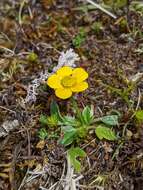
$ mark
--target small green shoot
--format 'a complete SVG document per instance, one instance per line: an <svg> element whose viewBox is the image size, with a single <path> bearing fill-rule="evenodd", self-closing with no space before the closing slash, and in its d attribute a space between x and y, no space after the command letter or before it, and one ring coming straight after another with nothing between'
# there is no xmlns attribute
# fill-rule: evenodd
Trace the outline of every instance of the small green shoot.
<svg viewBox="0 0 143 190"><path fill-rule="evenodd" d="M58 124L58 120L57 115L52 115L48 117L47 118L47 125L50 127L56 127Z"/></svg>
<svg viewBox="0 0 143 190"><path fill-rule="evenodd" d="M103 30L103 26L101 22L94 22L91 27L92 29L95 33L95 34L99 35L102 30Z"/></svg>
<svg viewBox="0 0 143 190"><path fill-rule="evenodd" d="M49 116L41 115L39 120L42 125L45 126L54 127L55 125L55 128L58 124L58 122L57 115L53 115Z"/></svg>
<svg viewBox="0 0 143 190"><path fill-rule="evenodd" d="M50 106L50 111L51 115L55 115L57 118L57 120L62 121L63 118L62 117L59 110L59 107L55 101L52 101L51 105Z"/></svg>
<svg viewBox="0 0 143 190"><path fill-rule="evenodd" d="M40 114L40 117L39 122L44 126L48 125L47 116L46 116L42 114L41 116Z"/></svg>
<svg viewBox="0 0 143 190"><path fill-rule="evenodd" d="M36 53L32 52L27 56L27 60L31 62L37 62L38 59L38 55Z"/></svg>
<svg viewBox="0 0 143 190"><path fill-rule="evenodd" d="M60 113L59 108L56 102L52 101L51 105L50 106L50 111L51 115L49 116L41 115L39 120L41 124L47 126L52 127L57 126L61 121L62 123L63 119Z"/></svg>
<svg viewBox="0 0 143 190"><path fill-rule="evenodd" d="M129 85L127 88L121 89L123 88L116 88L109 85L106 85L107 88L112 92L118 95L126 102L129 107L133 104L133 102L130 98L130 95L134 88L134 85L133 84Z"/></svg>
<svg viewBox="0 0 143 190"><path fill-rule="evenodd" d="M93 106L89 107L90 106L86 106L83 110L81 114L81 118L79 119L81 119L81 123L84 125L88 125L87 126L91 124L92 122L93 124L94 117L94 113Z"/></svg>
<svg viewBox="0 0 143 190"><path fill-rule="evenodd" d="M138 123L143 123L143 110L138 110L137 112L136 110L135 117Z"/></svg>
<svg viewBox="0 0 143 190"><path fill-rule="evenodd" d="M89 124L93 123L94 119L94 111L93 106L92 104L89 108L89 106L85 106L82 112L81 111L78 107L77 103L73 97L72 100L72 104L74 113L75 112L77 120L79 121L82 126L85 125L91 125Z"/></svg>
<svg viewBox="0 0 143 190"><path fill-rule="evenodd" d="M74 47L78 48L82 47L81 46L85 41L86 33L83 28L81 28L78 34L73 38L72 42L74 46Z"/></svg>
<svg viewBox="0 0 143 190"><path fill-rule="evenodd" d="M122 18L119 23L120 30L123 32L127 32L128 30L128 22L126 18Z"/></svg>
<svg viewBox="0 0 143 190"><path fill-rule="evenodd" d="M43 140L45 140L48 136L48 134L45 128L41 128L38 133L39 138Z"/></svg>

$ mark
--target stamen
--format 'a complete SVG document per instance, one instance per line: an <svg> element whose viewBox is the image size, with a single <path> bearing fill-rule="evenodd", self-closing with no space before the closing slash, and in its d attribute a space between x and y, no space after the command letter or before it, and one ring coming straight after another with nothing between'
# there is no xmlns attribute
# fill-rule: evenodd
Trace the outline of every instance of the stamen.
<svg viewBox="0 0 143 190"><path fill-rule="evenodd" d="M63 87L71 87L75 85L76 83L76 78L72 76L66 76L61 80L61 85L62 83Z"/></svg>

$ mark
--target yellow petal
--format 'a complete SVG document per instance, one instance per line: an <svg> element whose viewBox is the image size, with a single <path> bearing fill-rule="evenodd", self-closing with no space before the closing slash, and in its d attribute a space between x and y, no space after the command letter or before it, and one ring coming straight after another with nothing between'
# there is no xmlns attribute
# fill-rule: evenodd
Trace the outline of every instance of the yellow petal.
<svg viewBox="0 0 143 190"><path fill-rule="evenodd" d="M54 74L50 76L47 81L48 86L50 86L52 88L56 89L57 88L61 88L62 87L61 84L61 80L60 80L58 75Z"/></svg>
<svg viewBox="0 0 143 190"><path fill-rule="evenodd" d="M61 89L56 89L55 93L57 97L61 98L62 99L66 99L72 96L72 91L69 89L63 88L59 88Z"/></svg>
<svg viewBox="0 0 143 190"><path fill-rule="evenodd" d="M67 66L65 66L61 68L57 71L57 75L62 76L68 76L72 74L72 68Z"/></svg>
<svg viewBox="0 0 143 190"><path fill-rule="evenodd" d="M73 70L72 74L75 78L76 77L78 83L83 81L88 78L88 74L84 69L80 68L77 68Z"/></svg>
<svg viewBox="0 0 143 190"><path fill-rule="evenodd" d="M88 83L86 82L82 82L75 85L75 86L70 89L74 92L80 92L86 90L88 87Z"/></svg>

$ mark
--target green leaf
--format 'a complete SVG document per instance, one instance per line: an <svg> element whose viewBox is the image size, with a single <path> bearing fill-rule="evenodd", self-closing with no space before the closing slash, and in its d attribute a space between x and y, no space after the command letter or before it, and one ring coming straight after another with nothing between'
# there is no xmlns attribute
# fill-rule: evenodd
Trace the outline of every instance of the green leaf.
<svg viewBox="0 0 143 190"><path fill-rule="evenodd" d="M136 12L140 12L139 13L143 14L143 2L137 1L133 1L131 4L130 8L132 8L130 9Z"/></svg>
<svg viewBox="0 0 143 190"><path fill-rule="evenodd" d="M81 164L77 159L77 157L84 157L82 158L86 157L86 154L81 148L77 147L75 148L74 147L70 148L67 152L67 155L72 165L76 171L76 172L80 172L81 168Z"/></svg>
<svg viewBox="0 0 143 190"><path fill-rule="evenodd" d="M110 116L105 116L98 119L101 121L105 124L113 126L118 125L118 115L108 115Z"/></svg>
<svg viewBox="0 0 143 190"><path fill-rule="evenodd" d="M106 6L107 5L108 5L114 8L115 9L121 8L127 5L127 0L103 0Z"/></svg>
<svg viewBox="0 0 143 190"><path fill-rule="evenodd" d="M93 23L91 27L92 29L95 33L96 34L100 34L100 33L103 29L103 27L102 22L98 21L97 21Z"/></svg>
<svg viewBox="0 0 143 190"><path fill-rule="evenodd" d="M74 130L75 128L71 126L62 126L61 129L63 133L70 132Z"/></svg>
<svg viewBox="0 0 143 190"><path fill-rule="evenodd" d="M59 142L65 146L67 146L71 144L76 138L77 134L77 130L71 126L65 126L67 127L62 127L62 131L64 132L64 136L62 140Z"/></svg>
<svg viewBox="0 0 143 190"><path fill-rule="evenodd" d="M62 121L62 117L59 110L59 107L55 101L52 101L50 107L51 116L52 115L56 115L58 120L61 121Z"/></svg>
<svg viewBox="0 0 143 190"><path fill-rule="evenodd" d="M48 134L45 128L41 128L38 132L38 134L39 138L43 140L47 138L48 136Z"/></svg>
<svg viewBox="0 0 143 190"><path fill-rule="evenodd" d="M143 110L138 110L137 112L136 110L135 116L136 118L139 122L143 122Z"/></svg>
<svg viewBox="0 0 143 190"><path fill-rule="evenodd" d="M52 115L48 117L47 118L47 125L51 127L54 127L58 125L58 120L57 115Z"/></svg>
<svg viewBox="0 0 143 190"><path fill-rule="evenodd" d="M84 29L82 27L79 32L72 40L73 45L77 48L79 48L85 41L86 37L86 33Z"/></svg>
<svg viewBox="0 0 143 190"><path fill-rule="evenodd" d="M43 125L48 125L47 116L46 116L42 114L40 116L39 122Z"/></svg>
<svg viewBox="0 0 143 190"><path fill-rule="evenodd" d="M92 123L94 115L93 106L89 107L90 106L87 106L83 109L82 114L82 120L85 125L90 125Z"/></svg>
<svg viewBox="0 0 143 190"><path fill-rule="evenodd" d="M59 124L67 126L78 126L81 124L74 118L76 117L67 116L63 116L62 121L63 122L59 122Z"/></svg>
<svg viewBox="0 0 143 190"><path fill-rule="evenodd" d="M95 132L98 138L101 140L104 138L108 140L109 140L113 141L117 139L116 135L115 134L112 130L112 129L106 127L102 125L100 125L96 127Z"/></svg>

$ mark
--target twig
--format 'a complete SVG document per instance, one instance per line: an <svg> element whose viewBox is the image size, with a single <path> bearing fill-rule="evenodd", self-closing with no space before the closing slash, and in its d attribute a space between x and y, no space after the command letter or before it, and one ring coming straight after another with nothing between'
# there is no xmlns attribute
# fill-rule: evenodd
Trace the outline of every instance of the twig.
<svg viewBox="0 0 143 190"><path fill-rule="evenodd" d="M5 38L10 42L12 42L10 39L5 33L1 32L0 33L1 34L2 34L4 38Z"/></svg>
<svg viewBox="0 0 143 190"><path fill-rule="evenodd" d="M39 189L42 190L50 190L44 187L40 186Z"/></svg>
<svg viewBox="0 0 143 190"><path fill-rule="evenodd" d="M13 56L14 56L15 52L5 47L0 45L0 49L6 50L5 51L10 53L10 55L9 56L7 55L5 56L9 57Z"/></svg>
<svg viewBox="0 0 143 190"><path fill-rule="evenodd" d="M125 135L125 132L127 127L130 122L134 117L136 113L136 112L138 109L140 104L141 98L141 93L139 88L138 90L138 94L139 92L137 105L134 112L131 116L128 122L126 123L125 124L123 128L122 137L126 136Z"/></svg>
<svg viewBox="0 0 143 190"><path fill-rule="evenodd" d="M48 187L48 190L52 190L59 182L54 183L49 189Z"/></svg>
<svg viewBox="0 0 143 190"><path fill-rule="evenodd" d="M19 12L19 17L18 15L19 23L21 26L22 24L22 11L26 2L27 2L27 0L23 0L20 5Z"/></svg>
<svg viewBox="0 0 143 190"><path fill-rule="evenodd" d="M80 185L76 185L79 187L83 189L89 189L87 190L91 189L96 190L94 189L104 190L104 187L96 185L92 186Z"/></svg>
<svg viewBox="0 0 143 190"><path fill-rule="evenodd" d="M141 99L141 93L139 88L138 90L138 95L139 93L138 98L138 100L137 105L135 109L137 111L139 107Z"/></svg>
<svg viewBox="0 0 143 190"><path fill-rule="evenodd" d="M89 145L97 139L95 137L94 139L90 141L90 142L85 144L85 145L82 146L82 149L84 149Z"/></svg>
<svg viewBox="0 0 143 190"><path fill-rule="evenodd" d="M16 112L12 110L2 106L0 106L0 108L6 110L15 114L16 114Z"/></svg>
<svg viewBox="0 0 143 190"><path fill-rule="evenodd" d="M94 6L98 9L102 11L110 16L115 19L117 18L116 15L115 15L112 13L108 11L96 3L91 0L86 0L86 1Z"/></svg>
<svg viewBox="0 0 143 190"><path fill-rule="evenodd" d="M13 155L13 158L11 164L11 169L9 173L10 175L9 176L9 180L11 185L11 189L16 189L15 177L14 179L15 176L13 175L15 174L16 160L21 149L22 143L19 143L15 148Z"/></svg>
<svg viewBox="0 0 143 190"><path fill-rule="evenodd" d="M67 156L67 172L65 180L66 184L64 188L64 190L68 190L73 189L71 190L76 190L75 182L73 178L74 174L74 170L71 165L69 158Z"/></svg>
<svg viewBox="0 0 143 190"><path fill-rule="evenodd" d="M27 138L28 146L28 157L31 156L31 147L30 140L31 142L30 138L30 134L28 130L26 130L27 134Z"/></svg>
<svg viewBox="0 0 143 190"><path fill-rule="evenodd" d="M18 189L18 190L22 190L21 189L25 183L25 181L27 177L29 170L29 168L28 168L24 177Z"/></svg>
<svg viewBox="0 0 143 190"><path fill-rule="evenodd" d="M28 6L29 15L32 20L33 18L33 16L30 6Z"/></svg>
<svg viewBox="0 0 143 190"><path fill-rule="evenodd" d="M62 184L64 176L65 176L65 164L64 162L62 174L59 181L59 186ZM54 190L58 190L59 187L58 187Z"/></svg>

